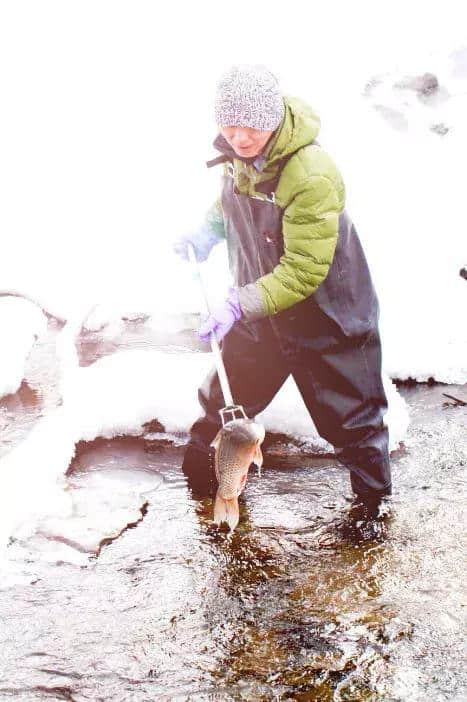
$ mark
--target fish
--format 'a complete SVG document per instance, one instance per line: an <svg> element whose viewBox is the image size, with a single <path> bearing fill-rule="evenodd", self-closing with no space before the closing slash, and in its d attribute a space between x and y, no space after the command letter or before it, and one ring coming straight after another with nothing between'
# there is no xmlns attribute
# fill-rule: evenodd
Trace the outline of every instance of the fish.
<svg viewBox="0 0 467 702"><path fill-rule="evenodd" d="M239 520L238 498L245 486L250 464L255 463L260 469L263 462L261 446L265 436L265 430L263 426L251 419L243 418L229 421L218 432L211 445L215 449L214 464L218 485L214 506L214 521L218 526L223 522L227 523L232 532L237 525Z"/></svg>

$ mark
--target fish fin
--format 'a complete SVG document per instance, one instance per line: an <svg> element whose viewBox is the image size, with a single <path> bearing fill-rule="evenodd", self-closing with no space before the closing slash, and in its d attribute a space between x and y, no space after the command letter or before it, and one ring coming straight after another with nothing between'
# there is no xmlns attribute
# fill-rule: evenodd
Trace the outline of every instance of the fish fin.
<svg viewBox="0 0 467 702"><path fill-rule="evenodd" d="M248 470L242 477L240 482L239 493L237 494L241 494L245 487L248 475Z"/></svg>
<svg viewBox="0 0 467 702"><path fill-rule="evenodd" d="M263 456L260 443L258 442L256 446L252 461L257 467L258 471L258 475L261 476L261 470L263 463Z"/></svg>
<svg viewBox="0 0 467 702"><path fill-rule="evenodd" d="M229 500L222 498L217 492L214 505L214 521L219 527L222 522L227 523L231 531L233 531L239 522L239 513L238 498L233 498Z"/></svg>
<svg viewBox="0 0 467 702"><path fill-rule="evenodd" d="M253 461L257 466L260 470L263 464L263 453L262 455L261 445L258 443L255 449L255 452L253 457Z"/></svg>
<svg viewBox="0 0 467 702"><path fill-rule="evenodd" d="M218 431L218 432L212 441L210 445L212 447L217 451L219 447L219 444L221 440L222 429Z"/></svg>

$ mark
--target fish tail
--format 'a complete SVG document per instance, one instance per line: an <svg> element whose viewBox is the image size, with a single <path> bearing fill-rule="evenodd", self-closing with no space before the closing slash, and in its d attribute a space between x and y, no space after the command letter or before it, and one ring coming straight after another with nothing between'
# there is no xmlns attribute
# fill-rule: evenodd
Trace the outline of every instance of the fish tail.
<svg viewBox="0 0 467 702"><path fill-rule="evenodd" d="M231 499L224 499L217 492L214 505L214 521L218 526L223 522L227 523L231 531L233 531L239 522L239 510L238 499L235 497Z"/></svg>

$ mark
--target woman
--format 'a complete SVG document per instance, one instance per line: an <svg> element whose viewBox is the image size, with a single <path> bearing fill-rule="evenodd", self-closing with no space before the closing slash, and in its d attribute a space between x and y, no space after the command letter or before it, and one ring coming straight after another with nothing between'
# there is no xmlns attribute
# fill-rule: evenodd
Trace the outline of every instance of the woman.
<svg viewBox="0 0 467 702"><path fill-rule="evenodd" d="M176 250L186 258L188 241L192 243L199 260L204 260L213 246L225 236L235 285L222 305L201 325L200 336L207 340L213 331L222 342L222 353L236 402L253 418L267 406L291 372L320 435L334 446L337 457L349 470L356 504L375 517L382 497L391 493L388 434L383 418L387 403L381 379L381 349L378 328L378 304L363 250L354 227L345 210L345 188L339 172L329 155L316 142L321 122L313 110L299 99L282 95L275 77L265 67L238 65L225 72L216 88L215 113L219 134L213 144L221 154L207 166L222 164L224 171L222 195L199 230L177 242ZM192 427L183 467L192 489L203 493L212 478L209 445L220 425L219 409L224 405L216 370L211 372L200 389L199 397L203 413Z"/></svg>

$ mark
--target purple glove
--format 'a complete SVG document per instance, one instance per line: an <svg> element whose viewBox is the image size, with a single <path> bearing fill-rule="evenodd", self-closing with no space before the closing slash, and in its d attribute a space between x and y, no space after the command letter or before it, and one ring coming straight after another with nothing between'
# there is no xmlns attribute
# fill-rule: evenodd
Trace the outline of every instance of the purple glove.
<svg viewBox="0 0 467 702"><path fill-rule="evenodd" d="M224 303L210 313L209 317L200 326L198 333L202 341L209 342L211 332L215 333L216 337L219 342L223 339L230 330L235 322L239 320L242 316L242 311L240 305L236 288L230 288L228 296Z"/></svg>

